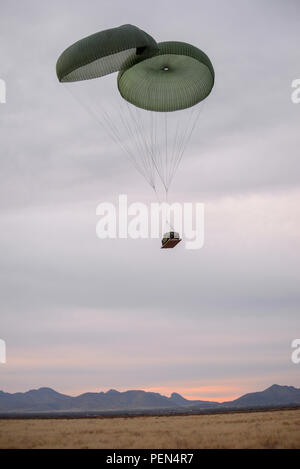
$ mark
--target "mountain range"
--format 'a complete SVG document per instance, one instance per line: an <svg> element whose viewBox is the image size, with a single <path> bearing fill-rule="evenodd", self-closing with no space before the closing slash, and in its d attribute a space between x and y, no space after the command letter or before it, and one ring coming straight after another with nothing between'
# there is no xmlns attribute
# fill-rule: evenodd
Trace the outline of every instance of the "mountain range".
<svg viewBox="0 0 300 469"><path fill-rule="evenodd" d="M25 392L18 392L13 394L0 391L0 413L13 412L82 412L93 411L97 412L118 411L155 410L194 410L233 408L277 407L291 405L300 405L300 390L292 386L281 386L275 384L261 392L248 393L232 401L222 402L217 402L197 400L189 400L176 393L172 393L170 397L165 396L158 393L142 391L143 390L132 390L121 392L112 389L106 392L89 392L74 397L59 393L50 388L42 388Z"/></svg>

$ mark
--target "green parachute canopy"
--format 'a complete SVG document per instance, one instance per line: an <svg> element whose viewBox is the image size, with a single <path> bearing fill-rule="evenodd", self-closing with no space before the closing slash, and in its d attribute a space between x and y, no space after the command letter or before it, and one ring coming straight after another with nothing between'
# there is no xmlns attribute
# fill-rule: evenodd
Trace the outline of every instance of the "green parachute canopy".
<svg viewBox="0 0 300 469"><path fill-rule="evenodd" d="M56 68L57 76L60 82L71 82L91 79L100 77L121 70L125 67L129 67L146 58L153 55L158 52L158 46L155 40L149 35L137 27L129 24L99 32L78 41L66 49L58 59Z"/></svg>
<svg viewBox="0 0 300 469"><path fill-rule="evenodd" d="M202 104L213 88L215 76L211 61L203 51L188 43L172 41L157 43L150 35L133 25L125 25L99 32L80 40L65 50L58 59L56 69L59 82L67 82L66 87L86 110L91 114L119 146L135 168L158 194L158 188L162 189L167 197L169 189L198 121L202 108ZM104 84L102 80L90 80L119 71L117 82L118 87L114 87L116 102L113 101L114 92L104 95ZM88 91L92 91L87 98L79 99L80 91Z"/></svg>
<svg viewBox="0 0 300 469"><path fill-rule="evenodd" d="M159 55L147 59L120 72L118 76L118 86L120 93L125 100L136 106L150 111L169 112L187 108L193 106L206 98L212 90L214 83L214 72L212 64L206 54L199 49L187 43L169 41L158 44L159 48Z"/></svg>

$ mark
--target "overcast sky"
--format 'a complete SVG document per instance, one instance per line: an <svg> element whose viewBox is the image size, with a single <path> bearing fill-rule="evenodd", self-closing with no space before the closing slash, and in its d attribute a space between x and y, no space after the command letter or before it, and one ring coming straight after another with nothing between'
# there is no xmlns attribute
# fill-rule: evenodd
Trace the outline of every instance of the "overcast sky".
<svg viewBox="0 0 300 469"><path fill-rule="evenodd" d="M300 106L291 102L291 81L300 77L299 49L300 5L298 0L247 1L239 0L151 0L106 0L42 0L2 0L0 23L0 76L7 84L7 104L0 104L0 132L1 138L0 183L0 283L1 295L0 337L7 342L7 364L0 366L0 389L11 392L46 386L71 394L90 391L138 389L153 390L166 394L176 390L187 397L225 400L249 391L261 390L274 383L300 386L300 366L291 362L291 341L300 337L299 290L300 181L299 134ZM185 250L182 242L175 250L160 251L158 240L99 240L96 236L96 206L103 201L115 203L119 194L127 194L129 201L156 201L150 189L117 147L57 80L55 70L56 59L67 46L89 34L126 23L137 25L159 41L175 40L188 42L204 50L212 60L216 74L216 82L172 187L171 200L180 202L195 201L205 203L205 243L202 249L194 251ZM109 100L116 88L116 75L103 79L104 86L113 90L104 96Z"/></svg>

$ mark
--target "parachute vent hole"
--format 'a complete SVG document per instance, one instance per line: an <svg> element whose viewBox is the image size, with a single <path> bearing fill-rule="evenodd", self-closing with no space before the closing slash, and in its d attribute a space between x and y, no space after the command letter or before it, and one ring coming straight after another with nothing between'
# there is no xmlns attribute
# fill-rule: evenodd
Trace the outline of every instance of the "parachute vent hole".
<svg viewBox="0 0 300 469"><path fill-rule="evenodd" d="M146 46L141 46L143 47L137 47L136 50L136 55L142 55L145 51L147 48Z"/></svg>

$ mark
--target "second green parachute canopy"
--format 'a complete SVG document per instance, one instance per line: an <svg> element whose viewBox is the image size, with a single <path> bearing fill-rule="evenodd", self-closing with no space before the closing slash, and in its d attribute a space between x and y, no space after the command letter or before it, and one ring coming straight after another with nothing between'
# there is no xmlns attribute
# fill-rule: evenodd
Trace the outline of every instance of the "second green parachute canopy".
<svg viewBox="0 0 300 469"><path fill-rule="evenodd" d="M119 73L118 80L118 88L123 98L135 105L146 110L164 112L169 112L187 108L193 106L206 98L211 91L214 83L214 71L211 63L207 56L200 50L190 44L179 42L163 42L158 44L160 54L143 61Z"/></svg>
<svg viewBox="0 0 300 469"><path fill-rule="evenodd" d="M117 106L110 105L106 110L102 100L96 111L91 112L126 153L135 167L145 178L156 192L158 181L162 184L166 195L198 120L201 109L201 104L210 93L214 85L215 75L211 61L205 53L193 45L184 42L172 41L158 43L148 34L135 26L129 24L99 32L76 42L65 50L58 59L56 69L58 80L62 82L99 82L99 88L94 95L94 103L101 94L101 77L119 71L117 82L119 93ZM83 100L83 107L88 108L88 102ZM73 96L77 98L75 88Z"/></svg>

